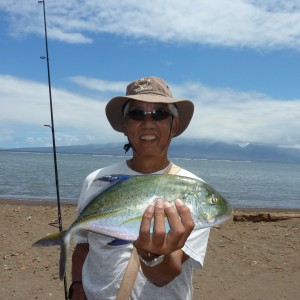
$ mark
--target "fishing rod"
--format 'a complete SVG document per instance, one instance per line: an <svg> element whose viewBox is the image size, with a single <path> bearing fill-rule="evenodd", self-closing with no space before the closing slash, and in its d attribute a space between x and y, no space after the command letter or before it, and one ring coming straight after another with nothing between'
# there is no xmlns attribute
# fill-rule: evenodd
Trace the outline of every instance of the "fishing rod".
<svg viewBox="0 0 300 300"><path fill-rule="evenodd" d="M48 47L47 28L46 17L45 0L41 1L38 1L39 4L43 4L44 25L45 37L46 53L46 57L44 56L39 57L42 59L46 59L47 63L48 84L49 92L50 107L51 119L51 125L43 125L50 128L52 133L53 155L54 160L55 178L56 188L57 204L57 208L58 218L57 222L50 224L52 225L56 223L57 224L58 224L59 231L62 232L62 223L61 206L60 202L59 183L58 173L57 160L56 151L55 134L54 123L53 108L52 101L51 82L50 71L49 54ZM68 298L67 284L66 275L64 277L64 287L65 299L67 300Z"/></svg>

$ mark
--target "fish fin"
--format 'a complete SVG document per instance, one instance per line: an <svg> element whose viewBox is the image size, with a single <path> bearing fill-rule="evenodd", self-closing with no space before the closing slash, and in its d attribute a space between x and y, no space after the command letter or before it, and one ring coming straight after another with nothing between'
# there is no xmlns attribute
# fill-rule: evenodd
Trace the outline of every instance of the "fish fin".
<svg viewBox="0 0 300 300"><path fill-rule="evenodd" d="M102 193L107 190L120 183L129 179L135 175L128 175L120 174L116 174L114 175L105 175L100 177L96 179L95 180L95 181L98 180L106 182L107 182L111 183L109 184L105 187L104 188L101 192Z"/></svg>
<svg viewBox="0 0 300 300"><path fill-rule="evenodd" d="M113 174L111 175L105 175L98 178L96 179L98 180L105 181L113 183L126 181L127 180L132 177L134 176L130 175L118 174Z"/></svg>
<svg viewBox="0 0 300 300"><path fill-rule="evenodd" d="M53 246L57 246L62 244L62 237L64 233L65 232L57 232L59 233L50 234L43 238L35 242L32 246L42 247Z"/></svg>
<svg viewBox="0 0 300 300"><path fill-rule="evenodd" d="M35 246L41 247L52 246L56 246L60 245L61 250L60 255L60 257L59 276L61 280L64 278L66 267L70 238L70 234L67 234L66 230L58 233L51 234L37 241L32 245Z"/></svg>
<svg viewBox="0 0 300 300"><path fill-rule="evenodd" d="M107 245L112 246L116 246L125 245L131 243L132 243L132 241L117 239L112 240L111 242L107 243Z"/></svg>
<svg viewBox="0 0 300 300"><path fill-rule="evenodd" d="M65 275L66 269L67 260L69 249L70 235L65 235L65 237L62 241L61 246L60 258L59 269L59 274L60 280L63 280Z"/></svg>

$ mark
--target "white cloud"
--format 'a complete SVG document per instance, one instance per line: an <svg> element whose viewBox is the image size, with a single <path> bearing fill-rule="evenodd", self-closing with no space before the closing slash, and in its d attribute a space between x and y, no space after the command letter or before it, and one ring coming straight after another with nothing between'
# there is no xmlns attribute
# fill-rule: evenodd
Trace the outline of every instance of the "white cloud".
<svg viewBox="0 0 300 300"><path fill-rule="evenodd" d="M119 93L124 94L124 92L128 83L126 82L113 82L105 80L94 78L88 78L84 76L74 76L69 78L69 80L83 87L94 90L104 92L108 92Z"/></svg>
<svg viewBox="0 0 300 300"><path fill-rule="evenodd" d="M21 139L23 140L23 144L28 143L28 146L44 146L49 144L51 140L51 134L43 125L51 125L48 86L40 83L11 76L0 76L0 133L5 132L0 141L0 147L6 147L6 145L13 145L13 141L18 140L18 147ZM110 126L104 114L104 107L105 103L97 99L88 98L65 90L52 88L52 94L55 128L56 134L59 145L65 145L106 141L107 138L113 139L114 133L109 137L107 136L107 132L111 131Z"/></svg>
<svg viewBox="0 0 300 300"><path fill-rule="evenodd" d="M107 33L141 39L150 39L167 42L205 44L233 47L268 48L293 48L299 50L300 44L300 5L298 0L232 0L196 1L160 0L144 1L120 0L102 1L92 0L88 1L71 0L67 1L46 1L48 32L50 38L70 43L90 43L94 37L94 34ZM14 0L2 0L0 4L0 10L5 11L10 17L10 33L16 36L33 33L43 35L42 7L34 2Z"/></svg>
<svg viewBox="0 0 300 300"><path fill-rule="evenodd" d="M215 89L196 83L187 83L179 88L174 88L174 94L184 97L184 95L189 95L196 103L196 109L194 118L188 131L188 134L195 137L199 136L215 140L226 141L237 143L264 143L280 145L293 145L300 144L299 132L300 128L300 99L296 100L283 99L285 100L274 99L264 94L252 92L241 92L229 89Z"/></svg>
<svg viewBox="0 0 300 300"><path fill-rule="evenodd" d="M176 85L168 82L175 97L194 100L195 106L195 114L190 126L183 136L187 137L202 138L243 144L251 142L273 144L285 146L291 146L300 145L300 100L283 100L275 99L263 94L252 92L241 92L230 89L215 89L196 82L186 82L181 85ZM126 84L122 82L114 82L81 76L74 78L80 85L97 91L100 96L95 99L87 97L64 90L53 88L53 97L55 124L58 145L64 145L94 143L113 141L126 141L125 137L111 129L104 112L107 99L116 95L124 94ZM0 147L11 147L6 145L29 146L45 146L51 144L50 132L42 126L50 123L48 89L47 85L11 76L0 76L0 103L1 107L0 114Z"/></svg>

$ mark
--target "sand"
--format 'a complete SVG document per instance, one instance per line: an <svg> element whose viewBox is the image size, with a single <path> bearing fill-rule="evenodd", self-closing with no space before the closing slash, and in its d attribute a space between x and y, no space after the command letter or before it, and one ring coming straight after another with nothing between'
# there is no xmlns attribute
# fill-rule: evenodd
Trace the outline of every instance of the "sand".
<svg viewBox="0 0 300 300"><path fill-rule="evenodd" d="M194 272L194 299L289 299L300 299L300 211L268 211L261 209L249 211L235 211L235 220L230 220L220 226L212 228L206 256L204 268ZM1 213L1 248L0 299L64 299L64 284L58 279L58 265L59 253L58 248L32 248L32 243L48 233L57 231L58 229L47 224L57 221L57 210L55 205L46 202L26 201L14 201L2 199L0 203ZM67 227L75 216L75 205L62 204L63 225ZM70 259L67 280L70 281Z"/></svg>

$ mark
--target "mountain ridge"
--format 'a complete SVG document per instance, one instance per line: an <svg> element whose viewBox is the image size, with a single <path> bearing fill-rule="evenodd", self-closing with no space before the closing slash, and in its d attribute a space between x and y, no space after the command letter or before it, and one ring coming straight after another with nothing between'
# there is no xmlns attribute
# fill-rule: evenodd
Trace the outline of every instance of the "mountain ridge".
<svg viewBox="0 0 300 300"><path fill-rule="evenodd" d="M173 141L170 147L169 152L169 157L198 159L219 160L250 161L296 163L300 163L300 149L282 147L270 145L248 144L244 146L215 141L210 141L190 139L179 139ZM125 155L125 152L123 148L123 143L115 142L109 142L111 143L99 144L73 145L71 146L57 146L56 149L57 153L66 154L81 154L104 155L111 155L116 156ZM51 147L26 147L22 148L18 148L0 149L0 151L29 152L49 153L53 151Z"/></svg>

